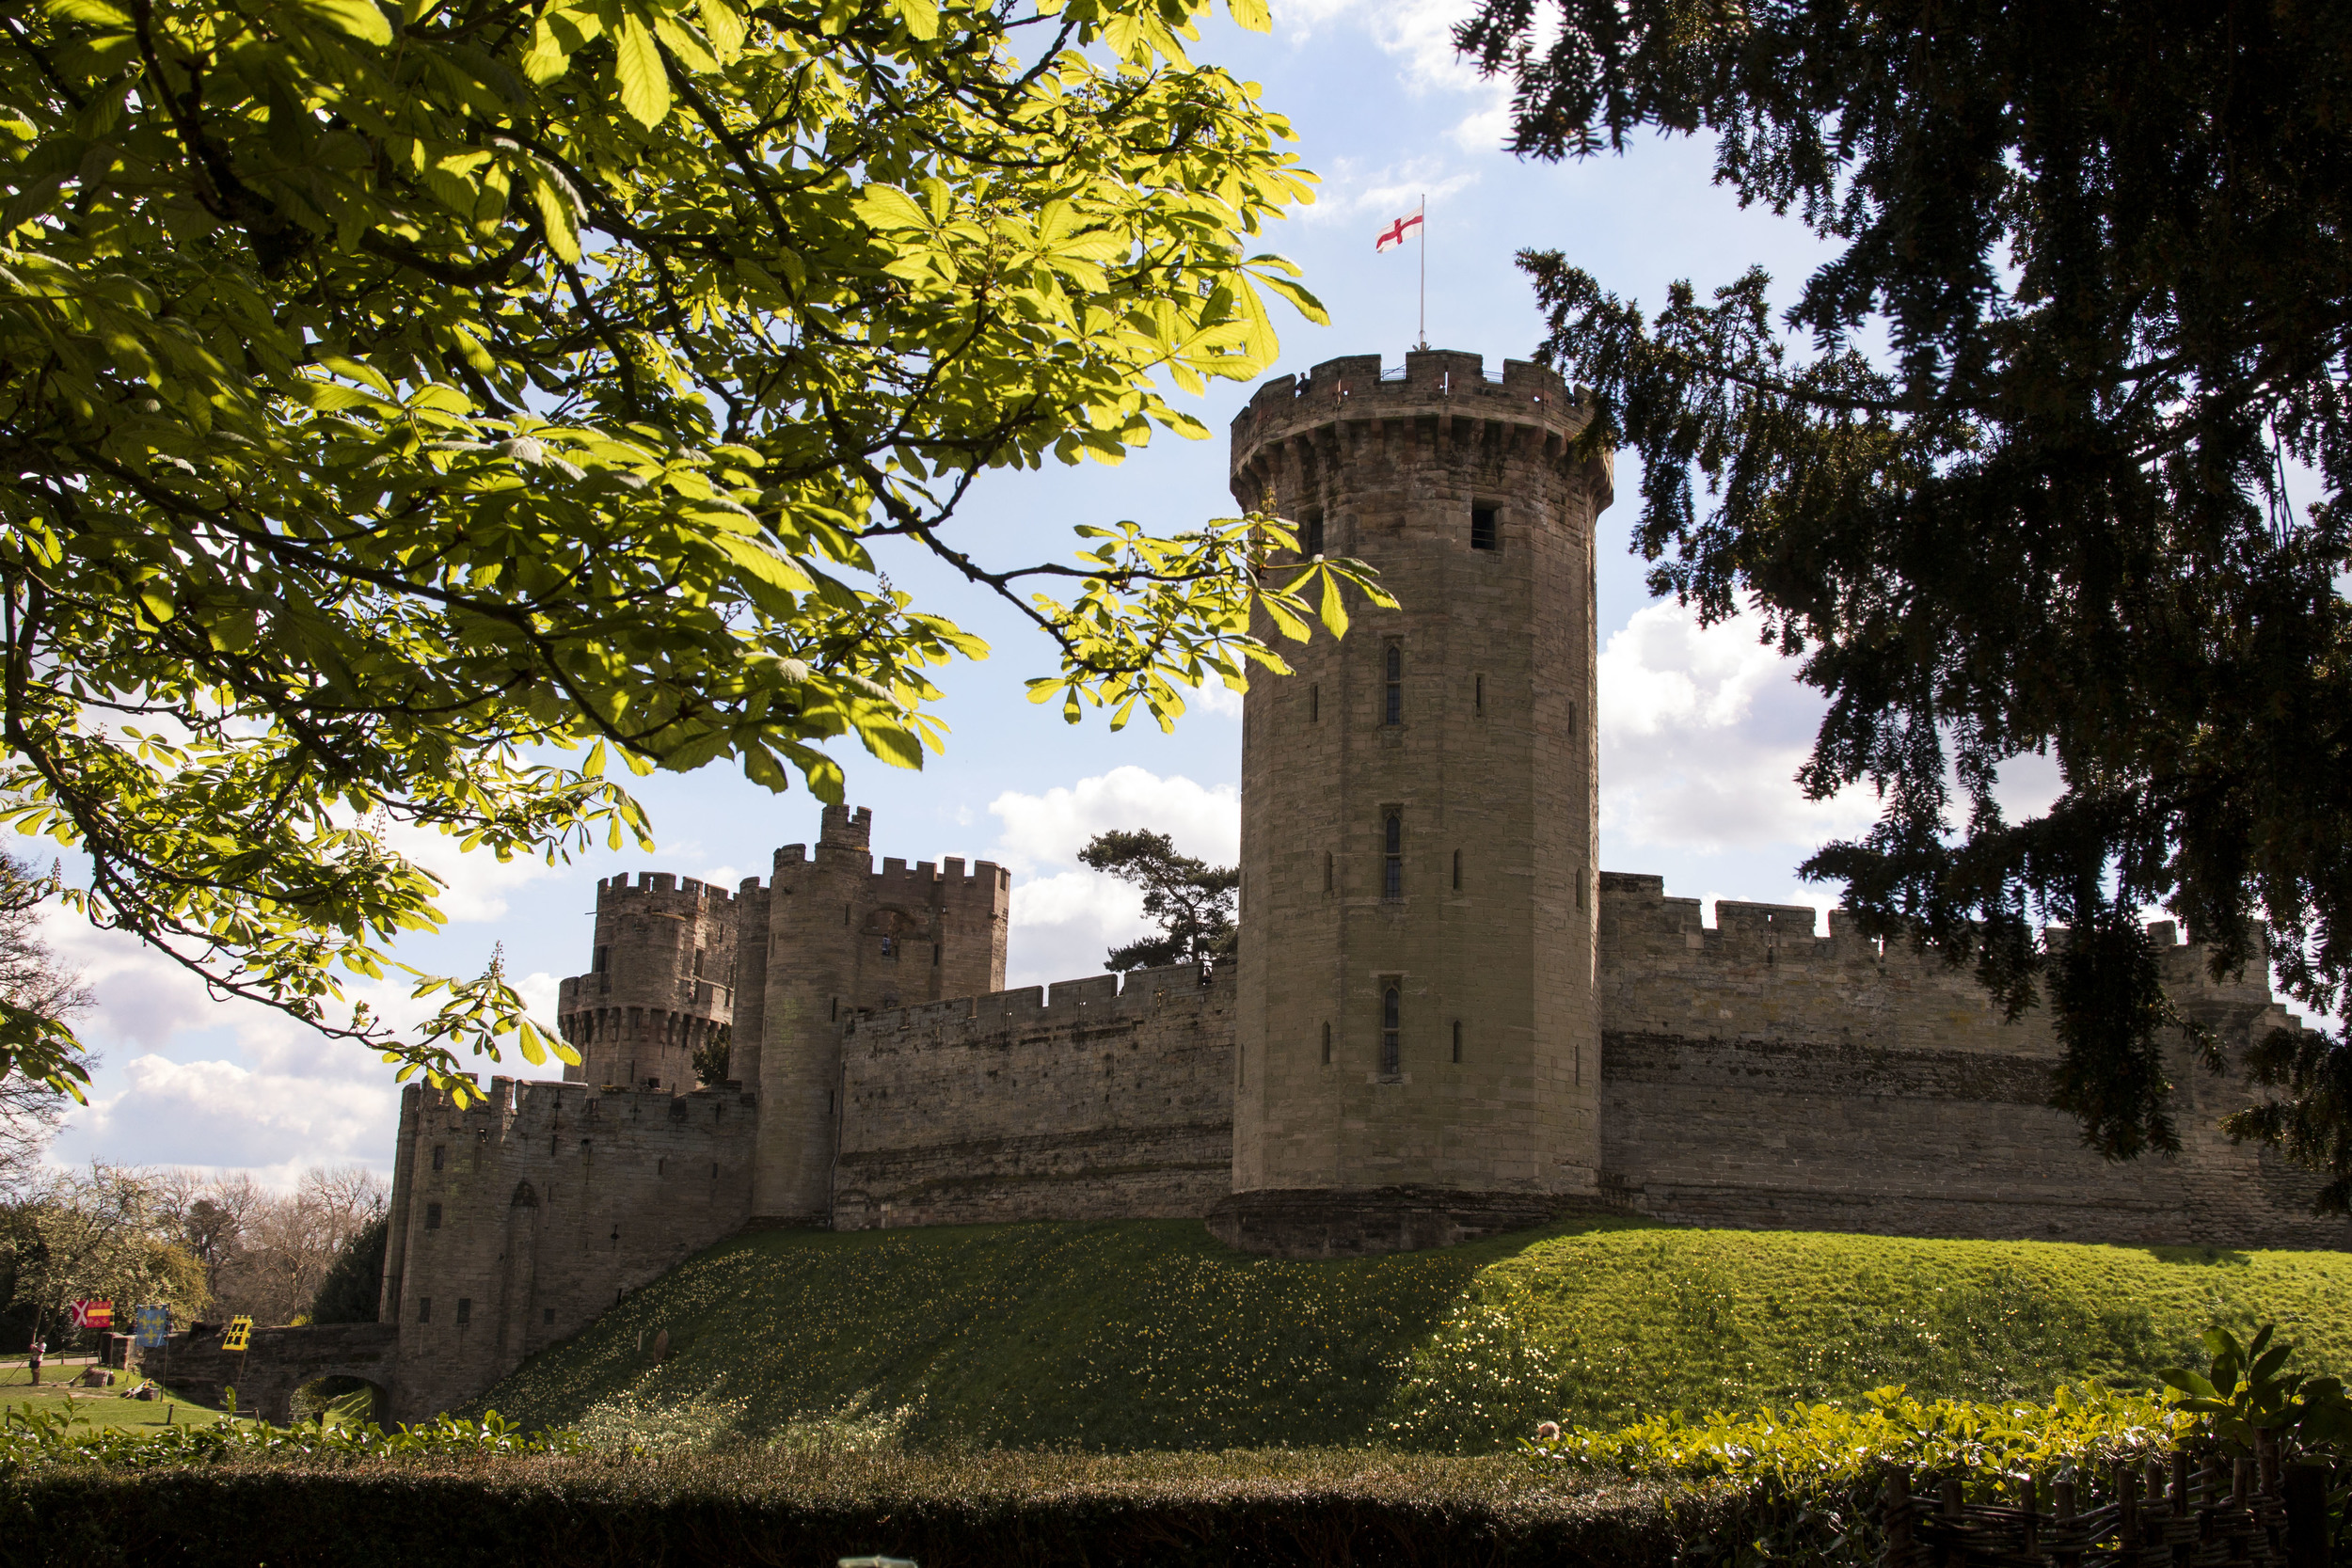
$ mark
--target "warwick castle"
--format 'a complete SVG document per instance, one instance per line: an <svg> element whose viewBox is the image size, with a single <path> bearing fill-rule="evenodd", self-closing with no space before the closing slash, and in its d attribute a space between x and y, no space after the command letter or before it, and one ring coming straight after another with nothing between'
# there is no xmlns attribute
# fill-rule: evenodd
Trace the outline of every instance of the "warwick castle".
<svg viewBox="0 0 2352 1568"><path fill-rule="evenodd" d="M464 1111L413 1085L404 1092L379 1323L259 1334L244 1396L268 1413L305 1378L357 1371L404 1420L461 1402L697 1250L749 1226L841 1228L1196 1215L1235 1247L1297 1258L1429 1247L1594 1209L1698 1225L2093 1242L2347 1248L2352 1224L2307 1212L2308 1176L2214 1131L2244 1092L2174 1056L2183 1150L2112 1165L2048 1102L2056 1043L2038 1013L2006 1022L1968 971L1797 907L1721 902L1710 928L1697 901L1597 866L1595 521L1613 498L1612 465L1574 450L1588 411L1551 371L1510 360L1497 378L1470 353L1414 352L1401 376L1364 355L1263 385L1232 427L1232 494L1298 522L1302 548L1366 559L1404 606L1291 654L1295 676L1257 680L1245 697L1238 960L1003 990L1011 875L990 862L872 860L869 813L827 807L815 845L790 844L734 892L663 874L600 884L588 970L561 984L560 1028L582 1057L560 1084L501 1079ZM2238 1045L2289 1021L2258 966L2224 984L2168 922L2154 927L2177 1005ZM724 1035L730 1079L698 1085L692 1057ZM173 1337L174 1381L201 1386L203 1348Z"/></svg>

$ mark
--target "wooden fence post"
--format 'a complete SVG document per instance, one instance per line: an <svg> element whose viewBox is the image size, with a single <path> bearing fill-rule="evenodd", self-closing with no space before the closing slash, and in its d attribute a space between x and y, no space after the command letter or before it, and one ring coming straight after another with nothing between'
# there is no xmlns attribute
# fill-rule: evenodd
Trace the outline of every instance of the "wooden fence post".
<svg viewBox="0 0 2352 1568"><path fill-rule="evenodd" d="M1883 1496L1883 1542L1881 1561L1887 1568L1911 1568L1914 1543L1911 1513L1911 1479L1908 1466L1897 1465L1890 1468L1885 1479Z"/></svg>
<svg viewBox="0 0 2352 1568"><path fill-rule="evenodd" d="M2328 1568L2330 1549L2328 1538L2328 1472L2325 1466L2301 1463L2285 1468L2280 1484L2286 1514L2285 1544L2288 1568Z"/></svg>

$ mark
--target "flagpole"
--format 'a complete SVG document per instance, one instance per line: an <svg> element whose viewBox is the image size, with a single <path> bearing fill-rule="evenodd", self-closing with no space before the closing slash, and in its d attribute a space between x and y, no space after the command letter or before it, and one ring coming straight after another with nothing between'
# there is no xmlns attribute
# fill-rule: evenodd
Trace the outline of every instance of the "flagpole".
<svg viewBox="0 0 2352 1568"><path fill-rule="evenodd" d="M1422 220L1419 226L1422 245L1420 258L1420 308L1419 348L1425 352L1428 347L1426 337L1426 198L1423 192L1419 201Z"/></svg>

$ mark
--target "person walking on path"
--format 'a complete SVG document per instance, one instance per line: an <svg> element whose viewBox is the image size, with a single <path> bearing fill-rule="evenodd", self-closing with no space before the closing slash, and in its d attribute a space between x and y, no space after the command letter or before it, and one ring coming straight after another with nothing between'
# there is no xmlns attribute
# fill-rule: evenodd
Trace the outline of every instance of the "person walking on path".
<svg viewBox="0 0 2352 1568"><path fill-rule="evenodd" d="M31 1342L29 1357L30 1383L36 1386L40 1384L43 1357L46 1347L37 1332Z"/></svg>

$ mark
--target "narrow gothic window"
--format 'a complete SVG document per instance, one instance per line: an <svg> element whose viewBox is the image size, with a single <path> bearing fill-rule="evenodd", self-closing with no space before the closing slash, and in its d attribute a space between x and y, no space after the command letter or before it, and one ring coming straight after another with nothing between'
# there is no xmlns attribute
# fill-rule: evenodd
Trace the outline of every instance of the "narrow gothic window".
<svg viewBox="0 0 2352 1568"><path fill-rule="evenodd" d="M1452 885L1454 890L1458 891L1462 888L1462 851L1458 848L1453 852L1452 875Z"/></svg>
<svg viewBox="0 0 2352 1568"><path fill-rule="evenodd" d="M553 1307L543 1308L543 1325L552 1325L555 1322L556 1315Z"/></svg>
<svg viewBox="0 0 2352 1568"><path fill-rule="evenodd" d="M437 1230L442 1227L442 1205L438 1203L429 1203L426 1207L425 1227L428 1230Z"/></svg>
<svg viewBox="0 0 2352 1568"><path fill-rule="evenodd" d="M1309 558L1324 554L1325 546L1324 514L1319 508L1307 512L1301 532L1301 553Z"/></svg>
<svg viewBox="0 0 2352 1568"><path fill-rule="evenodd" d="M597 974L603 974L609 972L610 947L600 946L594 949L592 971Z"/></svg>
<svg viewBox="0 0 2352 1568"><path fill-rule="evenodd" d="M937 968L941 967L942 959L942 944L934 942L933 947L932 967Z"/></svg>
<svg viewBox="0 0 2352 1568"><path fill-rule="evenodd" d="M1452 1024L1452 1061L1458 1066L1462 1060L1462 1024L1457 1019Z"/></svg>
<svg viewBox="0 0 2352 1568"><path fill-rule="evenodd" d="M440 1144L433 1147L432 1157L432 1168L437 1171L442 1170L445 1164L446 1148Z"/></svg>
<svg viewBox="0 0 2352 1568"><path fill-rule="evenodd" d="M692 974L694 978L701 979L705 977L706 952L699 946L695 951L693 960Z"/></svg>
<svg viewBox="0 0 2352 1568"><path fill-rule="evenodd" d="M657 1177L665 1174L666 1163L666 1158L657 1158Z"/></svg>
<svg viewBox="0 0 2352 1568"><path fill-rule="evenodd" d="M1310 722L1319 722L1319 685L1310 685Z"/></svg>
<svg viewBox="0 0 2352 1568"><path fill-rule="evenodd" d="M1484 679L1483 674L1474 675L1474 716L1483 717L1485 712L1484 702Z"/></svg>
<svg viewBox="0 0 2352 1568"><path fill-rule="evenodd" d="M1400 1034L1401 998L1399 986L1392 981L1384 989L1380 1057L1380 1072L1387 1076L1396 1076L1400 1070Z"/></svg>
<svg viewBox="0 0 2352 1568"><path fill-rule="evenodd" d="M1327 895L1335 891L1335 856L1327 850L1324 881L1324 890Z"/></svg>
<svg viewBox="0 0 2352 1568"><path fill-rule="evenodd" d="M469 1323L471 1303L470 1298L459 1298L456 1308L455 1321L457 1326L467 1326Z"/></svg>
<svg viewBox="0 0 2352 1568"><path fill-rule="evenodd" d="M418 1301L417 1322L421 1324L429 1323L431 1319L432 1297L421 1296Z"/></svg>
<svg viewBox="0 0 2352 1568"><path fill-rule="evenodd" d="M1477 506L1472 509L1470 546L1475 550L1494 551L1499 547L1498 536L1497 509L1491 506Z"/></svg>
<svg viewBox="0 0 2352 1568"><path fill-rule="evenodd" d="M1402 692L1402 659L1401 645L1391 642L1386 651L1384 724L1393 725L1401 722Z"/></svg>
<svg viewBox="0 0 2352 1568"><path fill-rule="evenodd" d="M1401 814L1392 811L1386 815L1384 826L1384 868L1383 897L1391 899L1402 897L1402 877Z"/></svg>
<svg viewBox="0 0 2352 1568"><path fill-rule="evenodd" d="M1330 1064L1332 1052L1332 1035L1331 1026L1327 1021L1322 1024L1322 1063L1327 1066Z"/></svg>

